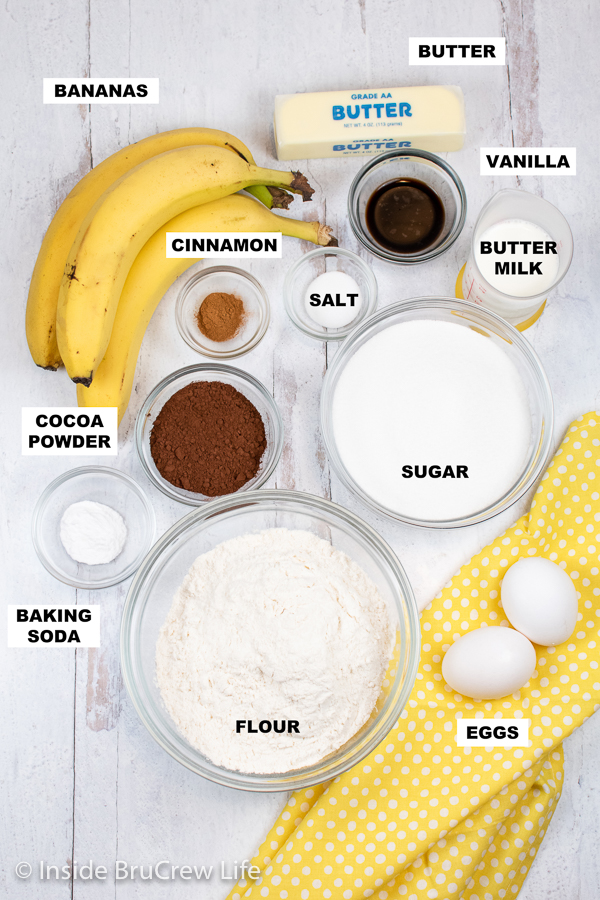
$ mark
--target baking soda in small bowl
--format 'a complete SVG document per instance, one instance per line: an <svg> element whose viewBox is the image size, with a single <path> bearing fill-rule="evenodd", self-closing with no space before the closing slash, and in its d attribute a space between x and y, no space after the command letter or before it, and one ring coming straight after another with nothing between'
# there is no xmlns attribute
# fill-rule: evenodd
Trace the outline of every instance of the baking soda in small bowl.
<svg viewBox="0 0 600 900"><path fill-rule="evenodd" d="M89 565L102 565L113 561L122 552L127 536L127 527L121 515L110 506L93 501L84 500L71 504L62 515L60 522L60 539L65 550L74 561Z"/></svg>

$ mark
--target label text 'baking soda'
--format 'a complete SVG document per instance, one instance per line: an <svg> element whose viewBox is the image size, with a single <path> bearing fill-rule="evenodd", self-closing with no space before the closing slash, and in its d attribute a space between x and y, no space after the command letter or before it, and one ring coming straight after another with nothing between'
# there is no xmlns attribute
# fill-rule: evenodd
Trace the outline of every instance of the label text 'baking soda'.
<svg viewBox="0 0 600 900"><path fill-rule="evenodd" d="M58 606L8 605L7 610L7 646L13 648L35 646L92 647L100 647L100 606Z"/></svg>

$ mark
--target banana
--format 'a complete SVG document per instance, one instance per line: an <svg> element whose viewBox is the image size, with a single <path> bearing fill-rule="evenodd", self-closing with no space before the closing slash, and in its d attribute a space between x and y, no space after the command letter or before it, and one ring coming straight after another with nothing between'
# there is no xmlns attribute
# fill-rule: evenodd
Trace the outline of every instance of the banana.
<svg viewBox="0 0 600 900"><path fill-rule="evenodd" d="M179 147L205 144L224 147L236 153L252 165L254 160L248 148L239 140L227 132L206 128L185 128L153 135L127 147L110 156L82 178L67 196L56 213L42 242L30 283L26 315L26 335L32 358L38 366L51 370L57 369L61 364L56 337L56 310L59 290L67 257L83 221L95 203L114 182L134 167L159 154ZM262 185L250 189L269 208L274 205L286 208L291 198L289 194L273 189L274 194Z"/></svg>
<svg viewBox="0 0 600 900"><path fill-rule="evenodd" d="M252 166L224 148L208 146L194 146L169 151L142 163L118 180L97 202L84 221L68 257L60 289L57 310L57 336L59 351L69 375L75 382L88 386L106 351L121 291L133 261L148 239L167 221L187 209L223 197L252 185L269 184L299 193L308 201L314 191L301 173L285 172Z"/></svg>
<svg viewBox="0 0 600 900"><path fill-rule="evenodd" d="M118 406L119 423L128 407L139 351L144 334L157 305L173 281L187 268L195 263L196 259L169 259L165 257L166 233L179 231L236 232L280 231L285 234L323 245L337 245L328 228L316 222L304 222L277 216L251 198L235 194L189 210L177 216L157 231L144 246L131 267L120 298L111 336L106 353L95 374L90 387L77 384L77 398L79 407Z"/></svg>

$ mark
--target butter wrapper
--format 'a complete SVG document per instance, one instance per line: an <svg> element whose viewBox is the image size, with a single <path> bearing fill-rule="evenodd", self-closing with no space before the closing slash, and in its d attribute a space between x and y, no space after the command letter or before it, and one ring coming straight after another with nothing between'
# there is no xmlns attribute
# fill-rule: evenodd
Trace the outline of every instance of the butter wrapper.
<svg viewBox="0 0 600 900"><path fill-rule="evenodd" d="M454 151L462 148L466 132L464 98L461 87L449 85L289 94L275 96L274 126L277 158L283 160L371 155L406 146L434 152Z"/></svg>

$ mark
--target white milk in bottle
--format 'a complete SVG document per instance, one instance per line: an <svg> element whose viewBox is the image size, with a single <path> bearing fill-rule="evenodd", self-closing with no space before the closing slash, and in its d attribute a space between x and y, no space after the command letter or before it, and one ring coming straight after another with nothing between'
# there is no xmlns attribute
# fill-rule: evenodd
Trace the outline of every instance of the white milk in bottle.
<svg viewBox="0 0 600 900"><path fill-rule="evenodd" d="M542 313L548 295L562 279L570 266L573 250L572 235L567 221L557 208L543 198L522 190L505 189L497 192L483 207L474 228L469 256L457 283L457 296L490 309L521 330L533 324Z"/></svg>
<svg viewBox="0 0 600 900"><path fill-rule="evenodd" d="M477 241L475 256L480 272L493 287L513 297L527 297L538 295L551 288L556 278L559 266L557 243L545 230L535 223L521 219L505 219L494 224L483 232Z"/></svg>

